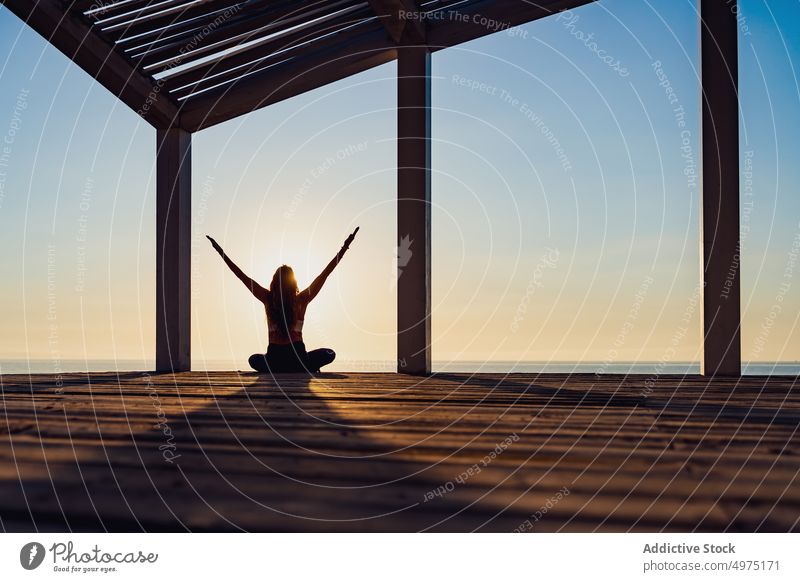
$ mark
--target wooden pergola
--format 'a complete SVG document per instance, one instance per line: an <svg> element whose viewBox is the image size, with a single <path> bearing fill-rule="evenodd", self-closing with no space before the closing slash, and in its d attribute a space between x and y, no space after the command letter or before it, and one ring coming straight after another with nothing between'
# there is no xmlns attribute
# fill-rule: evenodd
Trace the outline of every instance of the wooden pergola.
<svg viewBox="0 0 800 582"><path fill-rule="evenodd" d="M1 0L4 5L157 129L157 278L156 368L161 372L190 370L191 133L397 59L397 227L398 237L411 236L417 249L398 281L398 372L427 375L431 370L431 53L561 11L575 8L594 0L368 0ZM700 0L701 31L702 143L703 371L704 375L740 375L739 211L739 181L736 0Z"/></svg>

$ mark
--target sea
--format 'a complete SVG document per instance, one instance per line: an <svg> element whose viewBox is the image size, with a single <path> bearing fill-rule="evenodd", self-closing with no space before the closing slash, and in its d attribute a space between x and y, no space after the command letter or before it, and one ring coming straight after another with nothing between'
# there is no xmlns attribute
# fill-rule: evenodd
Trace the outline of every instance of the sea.
<svg viewBox="0 0 800 582"><path fill-rule="evenodd" d="M476 360L442 361L433 360L432 367L435 372L468 373L579 373L684 375L700 373L700 362L602 362L586 361L578 362L556 361L480 361ZM116 359L73 359L8 359L0 361L0 374L31 374L40 373L57 374L75 372L113 372L148 371L154 369L154 360ZM765 376L796 376L800 374L800 361L766 362L743 362L743 374ZM396 364L393 360L350 360L342 359L335 362L324 370L334 372L394 372ZM250 370L246 360L210 360L193 360L192 367L196 371Z"/></svg>

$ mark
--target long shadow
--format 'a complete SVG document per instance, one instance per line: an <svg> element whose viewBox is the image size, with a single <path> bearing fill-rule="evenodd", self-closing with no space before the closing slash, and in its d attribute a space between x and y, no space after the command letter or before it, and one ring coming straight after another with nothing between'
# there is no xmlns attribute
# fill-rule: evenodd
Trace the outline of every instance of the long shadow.
<svg viewBox="0 0 800 582"><path fill-rule="evenodd" d="M258 530L267 531L346 530L415 531L445 520L464 506L463 499L440 499L428 504L426 494L454 477L458 472L440 470L435 459L419 457L413 449L426 434L404 434L369 416L381 408L362 394L345 386L333 393L324 384L349 379L344 374L268 376L253 373L232 375L233 381L214 374L192 376L147 374L148 384L142 387L143 374L119 375L115 383L72 378L62 384L59 395L35 382L27 382L31 398L57 400L40 407L33 425L9 421L8 437L35 462L21 464L18 487L6 487L0 515L5 526L15 530L41 528L51 531L111 531ZM477 505L470 512L476 526L495 513L497 508ZM7 395L24 393L26 382L5 382ZM119 407L114 411L98 401L119 396ZM143 418L142 399L153 408L150 419ZM509 530L522 519L517 515L504 529ZM442 447L442 457L452 453L450 445ZM38 440L41 450L32 453ZM37 475L33 465L45 471Z"/></svg>
<svg viewBox="0 0 800 582"><path fill-rule="evenodd" d="M269 376L249 373L131 374L69 376L57 392L48 378L0 377L5 411L5 456L16 464L0 481L0 517L3 529L14 531L240 531L415 531L428 528L450 531L487 530L511 531L539 507L559 485L551 481L506 507L484 495L506 478L513 478L519 466L495 466L483 473L486 483L477 480L431 499L431 494L483 457L506 434L490 433L468 446L466 432L455 441L433 420L414 422L410 413L431 403L400 392L384 400L379 390L350 383L351 374ZM438 374L434 377L456 384L446 405L475 405L475 397L460 399L457 387L466 383L491 395L507 394L509 409L522 394L537 394L573 408L602 404L612 407L673 406L656 400L590 390L551 388L509 377L503 380L460 374ZM512 453L523 462L539 443L523 439ZM701 413L741 414L750 421L752 413L705 405ZM639 529L657 531L664 524L647 516L638 523ZM624 528L627 522L616 517L606 522L608 527ZM683 530L699 524L677 520L672 527ZM546 468L528 471L529 478L546 477ZM780 423L787 423L798 415L780 414ZM409 408L393 416L392 406ZM718 524L698 525L712 531Z"/></svg>

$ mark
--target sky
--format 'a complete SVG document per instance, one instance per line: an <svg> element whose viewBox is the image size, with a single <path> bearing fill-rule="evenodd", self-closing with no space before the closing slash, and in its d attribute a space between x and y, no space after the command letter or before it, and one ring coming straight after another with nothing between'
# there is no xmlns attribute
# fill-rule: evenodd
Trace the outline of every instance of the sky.
<svg viewBox="0 0 800 582"><path fill-rule="evenodd" d="M700 360L699 279L699 85L697 79L699 31L695 2L684 0L602 1L433 54L433 358L439 362L480 361L680 362ZM203 236L211 233L244 270L266 285L278 264L292 264L302 285L322 270L354 226L361 226L357 241L306 315L306 345L336 349L339 368L393 369L396 353L395 64L390 63L193 135L192 345L194 366L245 368L248 355L267 349L264 310L226 269ZM138 368L153 360L155 327L155 130L4 8L0 9L0 238L4 251L0 267L0 360L48 360L55 369L68 360L114 359ZM800 312L800 282L792 281L800 232L800 136L800 92L795 64L800 56L800 5L799 1L740 0L740 54L742 203L742 352L744 361L800 361L797 319Z"/></svg>

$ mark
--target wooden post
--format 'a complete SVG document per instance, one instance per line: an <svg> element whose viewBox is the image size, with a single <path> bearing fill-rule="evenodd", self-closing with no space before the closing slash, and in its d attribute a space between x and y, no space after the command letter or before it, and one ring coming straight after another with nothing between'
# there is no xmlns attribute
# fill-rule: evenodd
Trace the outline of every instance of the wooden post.
<svg viewBox="0 0 800 582"><path fill-rule="evenodd" d="M191 237L191 134L182 129L157 130L156 195L156 234L157 238L156 281L156 370L163 372L190 371L190 315Z"/></svg>
<svg viewBox="0 0 800 582"><path fill-rule="evenodd" d="M431 373L431 105L430 52L426 47L403 46L398 49L398 116L397 133L398 177L397 235L398 245L398 315L397 319L398 333L397 353L398 357L398 372L423 375Z"/></svg>
<svg viewBox="0 0 800 582"><path fill-rule="evenodd" d="M704 282L703 303L703 324L704 340L701 373L708 376L737 376L741 373L740 316L739 180L738 26L736 0L701 0L702 136L702 228L701 237Z"/></svg>

